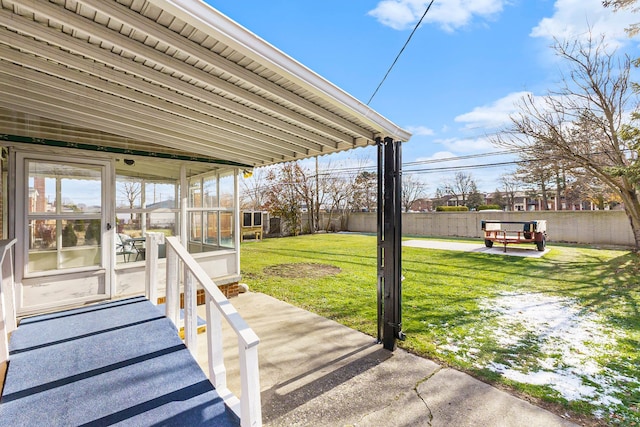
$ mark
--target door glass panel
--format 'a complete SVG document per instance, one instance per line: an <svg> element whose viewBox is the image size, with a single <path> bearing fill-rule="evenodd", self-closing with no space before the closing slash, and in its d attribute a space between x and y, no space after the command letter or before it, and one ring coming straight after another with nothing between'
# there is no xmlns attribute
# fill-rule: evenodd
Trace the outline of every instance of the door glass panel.
<svg viewBox="0 0 640 427"><path fill-rule="evenodd" d="M29 194L28 213L43 213L55 211L56 182L55 179L42 175L35 170L31 172L29 180ZM37 169L39 165L33 163L30 168Z"/></svg>
<svg viewBox="0 0 640 427"><path fill-rule="evenodd" d="M204 203L203 207L208 208L218 208L217 185L217 180L215 176L212 177L209 177L203 180Z"/></svg>
<svg viewBox="0 0 640 427"><path fill-rule="evenodd" d="M207 212L205 217L206 221L205 228L206 226L206 238L205 243L211 245L218 246L218 212L211 212Z"/></svg>
<svg viewBox="0 0 640 427"><path fill-rule="evenodd" d="M172 209L177 208L176 195L176 183L158 182L147 182L145 186L146 204L146 209Z"/></svg>
<svg viewBox="0 0 640 427"><path fill-rule="evenodd" d="M233 212L220 212L220 243L222 247L229 248L234 248L234 236L233 229L234 231Z"/></svg>
<svg viewBox="0 0 640 427"><path fill-rule="evenodd" d="M56 220L39 219L37 220L30 220L28 225L29 233L29 249L34 251L39 250L56 250Z"/></svg>
<svg viewBox="0 0 640 427"><path fill-rule="evenodd" d="M102 254L101 250L102 230L102 166L65 164L34 160L28 162L29 199L28 204L28 253L27 272L36 272L97 266L101 266Z"/></svg>
<svg viewBox="0 0 640 427"><path fill-rule="evenodd" d="M117 200L116 209L116 232L115 258L116 264L121 264L145 260L146 256L145 238L148 232L161 232L168 236L176 235L178 231L179 217L177 192L179 187L176 181L171 178L161 178L147 171L144 177L127 175L128 170L121 170L116 177ZM145 170L157 172L159 176L165 172L152 162L140 161L135 162ZM198 186L191 188L191 198L201 202L201 193ZM159 249L160 257L164 257L164 245L160 244Z"/></svg>
<svg viewBox="0 0 640 427"><path fill-rule="evenodd" d="M75 167L66 167L64 172L70 175L60 177L60 196L62 203L62 208L63 212L86 212L101 213L101 193L102 189L101 172L99 168L81 168Z"/></svg>
<svg viewBox="0 0 640 427"><path fill-rule="evenodd" d="M142 207L142 184L141 180L131 177L117 176L116 181L116 207L121 208L138 209Z"/></svg>
<svg viewBox="0 0 640 427"><path fill-rule="evenodd" d="M234 188L234 174L228 174L228 175L220 177L220 208L228 208L230 209L234 207L234 201L235 197Z"/></svg>
<svg viewBox="0 0 640 427"><path fill-rule="evenodd" d="M189 185L189 203L188 201L190 207L202 207L202 191L201 184L200 180L192 180Z"/></svg>
<svg viewBox="0 0 640 427"><path fill-rule="evenodd" d="M100 265L100 247L97 243L89 244L86 238L87 229L84 220L60 220L62 232L61 239L62 249L60 252L60 261L59 268L63 269L68 268L74 268Z"/></svg>
<svg viewBox="0 0 640 427"><path fill-rule="evenodd" d="M202 242L202 231L201 227L202 221L202 212L191 212L190 215L191 219L190 224L190 241L197 242Z"/></svg>

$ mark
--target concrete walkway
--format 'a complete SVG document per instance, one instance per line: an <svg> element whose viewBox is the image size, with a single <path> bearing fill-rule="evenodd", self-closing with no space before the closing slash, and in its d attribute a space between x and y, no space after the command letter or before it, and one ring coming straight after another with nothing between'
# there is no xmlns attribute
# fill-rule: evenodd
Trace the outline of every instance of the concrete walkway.
<svg viewBox="0 0 640 427"><path fill-rule="evenodd" d="M448 426L508 426L545 427L574 425L568 421L455 370L437 364L399 349L392 353L375 344L374 338L260 293L246 293L230 300L261 340L259 348L263 417L265 426ZM229 388L238 396L240 390L235 342L229 334L224 339L231 345L225 349ZM206 334L199 334L199 361L206 373Z"/></svg>
<svg viewBox="0 0 640 427"><path fill-rule="evenodd" d="M533 258L539 258L547 254L550 250L547 246L544 251L537 251L536 247L533 243L527 244L513 244L507 245L507 250L505 251L504 245L496 243L492 248L487 248L483 242L475 243L469 243L448 241L432 240L406 240L402 242L402 246L432 249L473 252L478 252L497 255L503 255L524 257Z"/></svg>

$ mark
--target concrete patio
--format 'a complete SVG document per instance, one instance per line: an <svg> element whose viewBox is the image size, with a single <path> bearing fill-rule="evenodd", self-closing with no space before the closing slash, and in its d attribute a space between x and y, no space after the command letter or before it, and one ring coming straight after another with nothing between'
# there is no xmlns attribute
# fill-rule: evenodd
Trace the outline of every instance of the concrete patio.
<svg viewBox="0 0 640 427"><path fill-rule="evenodd" d="M496 244L491 248L486 247L483 242L475 243L456 242L452 241L430 240L403 240L403 246L420 248L457 251L470 252L479 252L488 254L514 256L532 258L540 258L549 253L550 248L546 247L544 251L537 251L535 245L531 244L521 245L516 245L512 244L507 246L506 252L503 244Z"/></svg>
<svg viewBox="0 0 640 427"><path fill-rule="evenodd" d="M261 339L259 350L263 421L266 426L520 426L532 427L569 426L576 424L475 379L468 375L398 349L392 353L375 344L374 338L260 293L246 293L232 299L232 303ZM240 386L237 371L238 354L233 345L233 337L229 334L225 342L225 359L228 372L229 389L239 394ZM206 373L206 334L199 334L198 359Z"/></svg>

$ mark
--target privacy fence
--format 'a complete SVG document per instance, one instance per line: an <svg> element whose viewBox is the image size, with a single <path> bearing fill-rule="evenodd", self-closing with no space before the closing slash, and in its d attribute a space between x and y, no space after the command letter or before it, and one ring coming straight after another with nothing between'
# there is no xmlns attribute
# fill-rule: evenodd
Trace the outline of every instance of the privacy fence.
<svg viewBox="0 0 640 427"><path fill-rule="evenodd" d="M424 213L409 213L403 214L402 232L404 236L411 235L417 236L482 238L481 220L525 221L536 220L547 220L548 242L564 242L608 246L633 246L634 242L631 228L626 214L622 211L548 211L526 212L446 212ZM349 213L346 230L354 232L376 232L376 213Z"/></svg>

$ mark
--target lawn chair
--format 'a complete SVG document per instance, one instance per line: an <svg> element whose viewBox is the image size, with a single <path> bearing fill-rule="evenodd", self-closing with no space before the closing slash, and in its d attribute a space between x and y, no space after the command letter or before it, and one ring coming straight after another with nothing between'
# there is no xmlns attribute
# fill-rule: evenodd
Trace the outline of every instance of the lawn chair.
<svg viewBox="0 0 640 427"><path fill-rule="evenodd" d="M138 251L135 247L131 238L127 235L123 233L116 233L116 256L123 255L123 262L129 262L132 254L135 255L137 259Z"/></svg>

